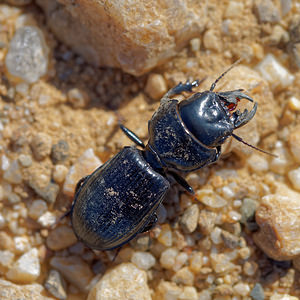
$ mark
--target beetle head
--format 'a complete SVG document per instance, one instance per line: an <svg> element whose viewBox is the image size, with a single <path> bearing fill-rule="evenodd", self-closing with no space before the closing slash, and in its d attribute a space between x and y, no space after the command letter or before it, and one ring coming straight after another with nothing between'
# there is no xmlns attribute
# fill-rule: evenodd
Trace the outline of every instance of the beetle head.
<svg viewBox="0 0 300 300"><path fill-rule="evenodd" d="M246 99L253 102L252 98L242 92L242 90L238 90L216 93L211 90L202 93L198 93L179 103L179 113L183 122L187 128L200 142L208 147L216 147L222 145L228 137L232 135L234 130L248 123L255 115L257 107L257 103L256 102L250 112L246 109L242 112L235 110L240 99Z"/></svg>

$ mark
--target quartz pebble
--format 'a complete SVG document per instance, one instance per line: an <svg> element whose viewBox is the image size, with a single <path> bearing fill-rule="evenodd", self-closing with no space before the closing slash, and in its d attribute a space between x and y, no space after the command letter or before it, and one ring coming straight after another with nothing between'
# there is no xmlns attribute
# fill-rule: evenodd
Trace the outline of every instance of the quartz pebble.
<svg viewBox="0 0 300 300"><path fill-rule="evenodd" d="M50 227L56 223L56 217L52 212L48 211L47 211L38 218L37 221L42 227L46 227L46 228Z"/></svg>
<svg viewBox="0 0 300 300"><path fill-rule="evenodd" d="M280 88L285 88L289 86L289 85L293 83L295 76L289 73L289 71L280 64L277 60L272 54L268 54L257 66L256 69L261 73L262 77L270 83L273 89Z"/></svg>
<svg viewBox="0 0 300 300"><path fill-rule="evenodd" d="M61 163L65 161L68 157L69 155L69 145L67 141L63 140L59 140L57 143L52 146L51 153L51 158L54 164Z"/></svg>
<svg viewBox="0 0 300 300"><path fill-rule="evenodd" d="M254 2L254 7L259 20L262 23L266 22L273 23L277 22L280 20L280 16L279 11L276 6L275 6L271 0L258 0Z"/></svg>
<svg viewBox="0 0 300 300"><path fill-rule="evenodd" d="M69 170L66 166L59 164L54 166L53 175L53 180L54 178L55 182L60 183L64 182L64 181Z"/></svg>
<svg viewBox="0 0 300 300"><path fill-rule="evenodd" d="M121 299L142 300L151 300L150 292L149 288L147 284L147 277L146 272L137 268L134 264L130 263L122 263L116 267L105 273L105 274L100 280L92 289L89 293L87 300L94 300L98 299L105 300L117 300Z"/></svg>
<svg viewBox="0 0 300 300"><path fill-rule="evenodd" d="M45 287L49 292L51 294L55 297L61 300L63 300L67 298L66 289L66 285L61 275L58 271L54 270L50 270L49 274L46 280L44 285Z"/></svg>
<svg viewBox="0 0 300 300"><path fill-rule="evenodd" d="M30 283L37 279L40 274L40 264L38 256L38 250L37 248L33 248L27 252L20 257L13 265L10 270L6 273L6 276L9 280L20 283Z"/></svg>
<svg viewBox="0 0 300 300"><path fill-rule="evenodd" d="M3 271L3 266L6 269L11 267L14 260L15 254L10 251L6 250L2 250L4 251L0 251L0 272Z"/></svg>
<svg viewBox="0 0 300 300"><path fill-rule="evenodd" d="M35 200L29 205L28 210L28 216L35 220L37 219L47 211L48 209L47 203L44 200L38 199L36 200Z"/></svg>
<svg viewBox="0 0 300 300"><path fill-rule="evenodd" d="M264 196L256 213L256 221L260 228L258 232L254 233L253 237L255 242L267 255L276 260L289 260L294 258L300 254L300 221L299 217L300 213L300 207L299 203L300 195L299 193L290 189L283 184L278 184L276 193Z"/></svg>
<svg viewBox="0 0 300 300"><path fill-rule="evenodd" d="M286 294L283 294L275 293L268 299L273 300L299 300L299 298L297 297Z"/></svg>
<svg viewBox="0 0 300 300"><path fill-rule="evenodd" d="M178 297L180 296L182 292L182 288L179 287L176 283L167 281L161 280L158 285L155 296L157 297L153 299L163 299L172 300L179 299Z"/></svg>
<svg viewBox="0 0 300 300"><path fill-rule="evenodd" d="M244 297L248 295L250 291L250 288L248 284L244 283L237 283L233 288L236 293L241 296L245 296Z"/></svg>
<svg viewBox="0 0 300 300"><path fill-rule="evenodd" d="M10 43L9 49L5 59L6 66L9 72L13 75L20 78L29 83L34 83L42 76L47 72L48 64L48 53L49 51L44 38L43 34L37 27L29 26L25 26L18 29Z"/></svg>
<svg viewBox="0 0 300 300"><path fill-rule="evenodd" d="M14 244L15 252L18 254L23 253L29 250L30 248L30 244L28 238L25 236L15 236L14 239Z"/></svg>
<svg viewBox="0 0 300 300"><path fill-rule="evenodd" d="M14 184L20 184L22 181L22 176L18 161L14 159L6 171L4 172L3 177L7 182Z"/></svg>
<svg viewBox="0 0 300 300"><path fill-rule="evenodd" d="M160 259L160 263L163 268L169 269L173 269L174 264L175 266L175 261L179 251L178 252L177 248L169 248L167 249L161 253Z"/></svg>
<svg viewBox="0 0 300 300"><path fill-rule="evenodd" d="M217 217L217 214L214 212L207 210L203 209L205 210L201 210L199 216L199 221L198 221L200 229L205 235L207 235L211 233L215 225Z"/></svg>
<svg viewBox="0 0 300 300"><path fill-rule="evenodd" d="M251 170L257 173L260 172L265 172L269 169L269 165L267 159L261 155L253 153L248 159L247 162Z"/></svg>
<svg viewBox="0 0 300 300"><path fill-rule="evenodd" d="M231 271L235 268L235 266L231 261L230 263L230 258L229 256L222 253L220 254L211 253L210 255L210 259L212 267L216 273L227 273Z"/></svg>
<svg viewBox="0 0 300 300"><path fill-rule="evenodd" d="M167 91L167 87L166 82L163 76L159 74L151 73L148 77L145 89L145 92L152 98L156 100L159 100Z"/></svg>
<svg viewBox="0 0 300 300"><path fill-rule="evenodd" d="M150 253L148 252L136 251L138 252L134 252L131 258L131 262L136 265L139 269L146 270L147 270L153 267L156 261L154 256Z"/></svg>
<svg viewBox="0 0 300 300"><path fill-rule="evenodd" d="M194 274L190 271L188 267L184 267L182 268L176 272L172 278L172 281L178 284L189 285L187 286L192 286L194 282Z"/></svg>
<svg viewBox="0 0 300 300"><path fill-rule="evenodd" d="M52 230L48 236L46 241L47 245L51 250L58 251L66 248L76 243L77 239L71 227L64 225L60 225L62 226L58 226L53 230Z"/></svg>
<svg viewBox="0 0 300 300"><path fill-rule="evenodd" d="M223 198L210 189L201 189L197 191L196 194L197 199L207 206L214 208L219 208L224 207L227 203L227 201Z"/></svg>
<svg viewBox="0 0 300 300"><path fill-rule="evenodd" d="M88 264L82 260L83 259L78 256L59 257L55 256L51 258L50 263L51 266L62 274L62 275L68 282L73 284L74 286L83 291L88 291L88 286L93 276L93 274Z"/></svg>
<svg viewBox="0 0 300 300"><path fill-rule="evenodd" d="M169 224L163 224L161 227L161 231L157 239L163 245L167 247L173 246L172 245L173 241L172 236L172 231Z"/></svg>
<svg viewBox="0 0 300 300"><path fill-rule="evenodd" d="M92 148L89 148L81 155L70 169L67 175L63 186L63 190L64 194L71 196L75 195L74 194L75 188L78 181L85 176L91 173L95 168L99 167L102 163L99 159L100 158L96 157Z"/></svg>
<svg viewBox="0 0 300 300"><path fill-rule="evenodd" d="M197 204L193 204L184 211L184 213L180 219L181 226L182 226L186 233L191 233L195 231L198 224L199 213L199 209Z"/></svg>
<svg viewBox="0 0 300 300"><path fill-rule="evenodd" d="M28 167L31 166L32 162L32 159L30 155L21 154L18 158L19 163L24 167Z"/></svg>
<svg viewBox="0 0 300 300"><path fill-rule="evenodd" d="M55 300L55 298L51 297L44 296L45 291L42 285L36 283L32 284L21 285L17 285L9 281L4 280L0 278L0 299L3 300L14 300L18 299L27 300Z"/></svg>

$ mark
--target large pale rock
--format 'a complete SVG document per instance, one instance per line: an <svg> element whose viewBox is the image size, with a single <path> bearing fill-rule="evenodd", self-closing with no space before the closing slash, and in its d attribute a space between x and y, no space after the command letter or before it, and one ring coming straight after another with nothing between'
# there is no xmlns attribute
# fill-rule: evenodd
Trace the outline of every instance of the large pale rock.
<svg viewBox="0 0 300 300"><path fill-rule="evenodd" d="M256 213L256 221L260 228L258 232L254 234L253 238L257 245L270 257L276 260L290 260L300 256L300 193L294 191L282 184L280 184L275 194L269 195L262 198L262 201Z"/></svg>
<svg viewBox="0 0 300 300"><path fill-rule="evenodd" d="M120 67L126 72L136 75L141 75L170 57L175 55L188 41L202 32L206 24L205 9L205 1L171 0L158 1L154 0L133 1L129 0L122 1L78 0L75 5L73 0L37 0L38 4L43 8L47 16L48 24L59 39L66 43L90 62L101 66Z"/></svg>
<svg viewBox="0 0 300 300"><path fill-rule="evenodd" d="M0 279L0 299L3 300L21 299L24 300L54 300L54 298L44 296L45 292L45 291L42 285L35 283L36 284L21 285L17 285L5 280Z"/></svg>
<svg viewBox="0 0 300 300"><path fill-rule="evenodd" d="M147 276L145 271L139 269L130 263L124 263L119 265L113 269L107 272L96 285L92 289L88 296L88 300L117 300L121 299L140 300L151 300L150 292L149 288L147 284Z"/></svg>

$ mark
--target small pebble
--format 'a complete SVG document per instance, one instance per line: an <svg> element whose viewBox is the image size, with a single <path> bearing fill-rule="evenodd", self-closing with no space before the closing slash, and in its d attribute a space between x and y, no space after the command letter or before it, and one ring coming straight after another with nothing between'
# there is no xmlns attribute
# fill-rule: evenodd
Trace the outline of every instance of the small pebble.
<svg viewBox="0 0 300 300"><path fill-rule="evenodd" d="M34 248L33 248L27 252L20 257L13 265L11 269L6 273L6 277L10 280L14 282L21 283L29 283L33 282L39 277L40 273L40 264L38 256L38 249Z"/></svg>
<svg viewBox="0 0 300 300"><path fill-rule="evenodd" d="M18 254L23 253L30 250L30 244L28 238L25 236L15 236L14 239L15 248L15 252Z"/></svg>
<svg viewBox="0 0 300 300"><path fill-rule="evenodd" d="M53 174L53 178L56 183L60 183L64 182L64 181L69 170L66 166L59 164L54 166Z"/></svg>
<svg viewBox="0 0 300 300"><path fill-rule="evenodd" d="M14 242L11 236L9 235L4 231L0 231L0 249L2 250L6 250L13 251L14 249Z"/></svg>
<svg viewBox="0 0 300 300"><path fill-rule="evenodd" d="M173 269L174 264L175 266L175 261L178 254L178 250L175 248L169 248L167 249L161 253L160 259L160 263L163 268L169 269Z"/></svg>
<svg viewBox="0 0 300 300"><path fill-rule="evenodd" d="M241 221L241 223L246 224L248 220L252 220L254 217L256 209L258 205L256 201L250 198L245 198L241 207L240 210L242 216Z"/></svg>
<svg viewBox="0 0 300 300"><path fill-rule="evenodd" d="M62 226L58 226L53 230L51 231L47 238L46 243L49 248L54 251L58 251L66 248L76 243L77 239L71 227L64 225L60 225Z"/></svg>
<svg viewBox="0 0 300 300"><path fill-rule="evenodd" d="M172 245L173 241L172 236L172 231L169 224L165 224L161 225L161 231L157 239L160 243L167 247L173 246Z"/></svg>
<svg viewBox="0 0 300 300"><path fill-rule="evenodd" d="M178 300L196 300L200 299L198 297L196 288L192 286L184 286L183 289L182 293L179 295Z"/></svg>
<svg viewBox="0 0 300 300"><path fill-rule="evenodd" d="M265 23L266 22L271 23L275 23L279 21L280 19L280 15L278 10L271 0L259 0L254 2L254 8L258 18L261 23Z"/></svg>
<svg viewBox="0 0 300 300"><path fill-rule="evenodd" d="M224 207L227 203L227 201L223 198L210 189L201 189L196 192L196 196L198 200L199 200L204 204L209 207L215 208L219 208Z"/></svg>
<svg viewBox="0 0 300 300"><path fill-rule="evenodd" d="M199 51L200 50L201 42L200 38L194 38L190 40L190 46L192 51L195 52Z"/></svg>
<svg viewBox="0 0 300 300"><path fill-rule="evenodd" d="M300 112L300 100L297 98L293 96L288 100L288 106L292 111L296 112Z"/></svg>
<svg viewBox="0 0 300 300"><path fill-rule="evenodd" d="M178 284L189 285L189 286L193 286L194 282L194 274L190 271L188 267L183 267L183 268L177 271L172 278L172 281Z"/></svg>
<svg viewBox="0 0 300 300"><path fill-rule="evenodd" d="M264 294L264 290L260 283L256 283L251 292L250 295L251 296L253 300L264 300L265 298Z"/></svg>
<svg viewBox="0 0 300 300"><path fill-rule="evenodd" d="M89 265L85 262L78 256L73 256L63 257L53 256L50 261L50 265L55 269L60 272L63 277L70 283L79 289L83 291L87 291L89 284L93 276L92 272Z"/></svg>
<svg viewBox="0 0 300 300"><path fill-rule="evenodd" d="M211 233L210 236L213 243L217 245L221 243L222 241L221 235L222 231L219 227L215 227Z"/></svg>
<svg viewBox="0 0 300 300"><path fill-rule="evenodd" d="M279 294L275 292L269 299L270 300L299 300L299 298L297 297L286 294Z"/></svg>
<svg viewBox="0 0 300 300"><path fill-rule="evenodd" d="M0 229L3 229L5 226L6 221L4 217L0 211Z"/></svg>
<svg viewBox="0 0 300 300"><path fill-rule="evenodd" d="M87 92L78 88L73 88L69 90L67 94L68 102L75 108L82 108L86 107L89 103L90 102L90 98Z"/></svg>
<svg viewBox="0 0 300 300"><path fill-rule="evenodd" d="M92 289L89 293L87 300L95 300L99 299L104 300L118 300L122 299L139 300L151 300L150 290L147 284L147 276L145 271L137 268L134 264L130 263L123 263L108 271Z"/></svg>
<svg viewBox="0 0 300 300"><path fill-rule="evenodd" d="M300 168L298 168L293 170L292 170L288 172L288 177L290 180L293 186L296 190L300 190Z"/></svg>
<svg viewBox="0 0 300 300"><path fill-rule="evenodd" d="M241 2L234 0L230 0L228 4L224 15L226 18L230 18L242 15L243 13L244 8L244 4Z"/></svg>
<svg viewBox="0 0 300 300"><path fill-rule="evenodd" d="M47 211L37 219L37 222L43 227L49 228L50 227L56 223L56 216L51 212Z"/></svg>
<svg viewBox="0 0 300 300"><path fill-rule="evenodd" d="M222 49L222 46L220 38L218 36L216 31L212 29L208 29L204 34L203 39L203 44L206 49L211 50L218 52Z"/></svg>
<svg viewBox="0 0 300 300"><path fill-rule="evenodd" d="M19 163L24 167L28 167L32 165L32 159L30 155L21 154L18 158Z"/></svg>
<svg viewBox="0 0 300 300"><path fill-rule="evenodd" d="M51 151L51 158L54 164L61 163L67 159L69 155L69 146L66 140L59 140L58 143L53 145Z"/></svg>
<svg viewBox="0 0 300 300"><path fill-rule="evenodd" d="M233 249L237 248L240 244L240 238L224 230L222 230L221 233L221 237L224 243L228 248Z"/></svg>
<svg viewBox="0 0 300 300"><path fill-rule="evenodd" d="M5 268L10 268L12 265L14 260L15 254L10 251L6 250L2 251L0 251L0 266L4 267Z"/></svg>
<svg viewBox="0 0 300 300"><path fill-rule="evenodd" d="M246 261L243 267L243 270L244 274L251 277L251 276L255 276L254 275L258 269L258 265L257 263L252 261L253 262L250 262Z"/></svg>
<svg viewBox="0 0 300 300"><path fill-rule="evenodd" d="M21 171L19 167L18 161L14 159L6 171L4 172L3 177L7 182L14 184L20 184L22 181L23 180Z"/></svg>
<svg viewBox="0 0 300 300"><path fill-rule="evenodd" d="M167 91L167 87L166 82L164 78L161 74L157 74L151 73L148 77L145 89L145 92L152 98L156 100L159 100Z"/></svg>
<svg viewBox="0 0 300 300"><path fill-rule="evenodd" d="M211 253L210 255L210 259L211 265L213 269L216 273L220 273L224 274L232 271L236 266L231 262L230 261L230 257L227 255L222 253L220 254Z"/></svg>
<svg viewBox="0 0 300 300"><path fill-rule="evenodd" d="M37 219L47 211L48 209L47 203L43 200L39 199L37 200L35 200L29 205L28 210L28 216L35 220Z"/></svg>
<svg viewBox="0 0 300 300"><path fill-rule="evenodd" d="M61 275L58 271L54 270L50 270L49 274L44 284L45 287L49 292L51 294L55 297L61 300L63 300L67 298L66 289L66 284Z"/></svg>
<svg viewBox="0 0 300 300"><path fill-rule="evenodd" d="M204 209L200 211L198 223L201 231L203 234L207 235L211 233L215 225L217 219L217 215L215 212L209 211Z"/></svg>
<svg viewBox="0 0 300 300"><path fill-rule="evenodd" d="M261 155L253 153L247 160L247 162L251 170L258 173L259 172L264 172L268 171L269 167L269 165L267 159Z"/></svg>
<svg viewBox="0 0 300 300"><path fill-rule="evenodd" d="M148 252L136 251L138 252L134 252L131 258L131 262L136 265L139 269L146 270L147 270L153 267L156 261L154 256L150 253Z"/></svg>
<svg viewBox="0 0 300 300"><path fill-rule="evenodd" d="M199 213L199 209L197 204L193 204L184 211L184 213L180 219L180 221L181 225L185 232L190 233L194 232L196 230L198 223Z"/></svg>
<svg viewBox="0 0 300 300"><path fill-rule="evenodd" d="M268 54L257 66L256 68L261 74L264 79L270 83L273 89L280 88L285 88L292 84L295 78L295 76L289 73L289 71L280 64L277 60L272 54Z"/></svg>
<svg viewBox="0 0 300 300"><path fill-rule="evenodd" d="M28 83L34 83L42 76L47 72L48 64L48 54L49 50L46 44L42 31L36 27L32 26L25 26L18 29L10 42L9 49L5 59L5 63L9 73L13 75L22 79Z"/></svg>
<svg viewBox="0 0 300 300"><path fill-rule="evenodd" d="M31 143L31 147L35 158L40 161L41 160L42 160L49 155L50 155L51 151L52 141L51 137L47 134L40 132L42 133L37 133L32 139Z"/></svg>
<svg viewBox="0 0 300 300"><path fill-rule="evenodd" d="M248 295L250 291L250 288L248 284L244 283L237 283L233 288L236 293L241 296L245 296L244 297Z"/></svg>

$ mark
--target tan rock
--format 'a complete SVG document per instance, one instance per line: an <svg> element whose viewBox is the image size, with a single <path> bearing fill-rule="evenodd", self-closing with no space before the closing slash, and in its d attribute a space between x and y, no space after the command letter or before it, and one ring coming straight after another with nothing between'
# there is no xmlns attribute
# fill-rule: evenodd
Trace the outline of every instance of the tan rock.
<svg viewBox="0 0 300 300"><path fill-rule="evenodd" d="M74 234L73 230L69 226L63 225L58 227L57 227L52 231L50 233L48 237L47 238L47 246L52 250L56 251L64 249L74 244L77 240L76 236Z"/></svg>
<svg viewBox="0 0 300 300"><path fill-rule="evenodd" d="M76 5L70 0L38 0L37 3L45 10L48 20L48 24L59 39L63 41L90 62L101 66L120 67L126 72L135 75L141 75L172 56L193 38L199 35L204 29L206 23L205 10L205 2L184 0L176 1L138 1L134 3L134 9L132 9L133 4L130 0L122 1L102 1L82 0L76 1Z"/></svg>
<svg viewBox="0 0 300 300"><path fill-rule="evenodd" d="M260 228L258 232L254 234L253 238L256 243L267 255L276 260L290 260L300 255L300 194L288 188L287 186L280 184L276 193L263 197L261 203L256 212L256 221Z"/></svg>
<svg viewBox="0 0 300 300"><path fill-rule="evenodd" d="M3 300L21 299L26 300L53 300L55 299L51 297L47 297L43 295L44 291L44 289L42 285L35 283L36 284L21 285L17 285L5 280L0 279L0 299Z"/></svg>
<svg viewBox="0 0 300 300"><path fill-rule="evenodd" d="M111 270L106 273L90 292L87 299L90 300L117 300L121 299L142 300L151 300L150 292L149 288L147 284L147 279L146 272L137 268L133 264L129 263L123 263Z"/></svg>

